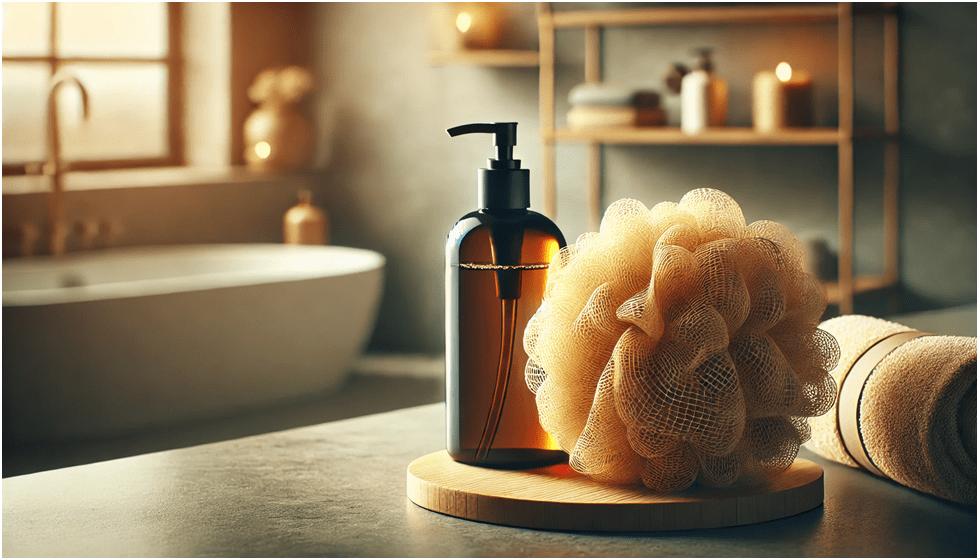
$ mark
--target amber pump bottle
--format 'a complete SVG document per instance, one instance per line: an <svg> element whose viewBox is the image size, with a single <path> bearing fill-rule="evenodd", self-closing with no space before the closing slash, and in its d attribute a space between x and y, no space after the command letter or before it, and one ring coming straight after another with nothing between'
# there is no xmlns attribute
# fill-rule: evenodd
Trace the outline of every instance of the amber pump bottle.
<svg viewBox="0 0 979 560"><path fill-rule="evenodd" d="M566 242L555 223L529 208L529 170L520 168L520 161L513 159L517 123L487 123L458 126L447 131L452 136L475 133L493 134L497 158L488 160L488 167L479 170L477 186L479 209L462 217L450 231L446 244L446 379L447 451L453 459L464 463L503 468L524 468L562 462L568 457L540 426L535 399L525 381L524 371L528 357L523 348L523 330L542 302L550 260Z"/></svg>

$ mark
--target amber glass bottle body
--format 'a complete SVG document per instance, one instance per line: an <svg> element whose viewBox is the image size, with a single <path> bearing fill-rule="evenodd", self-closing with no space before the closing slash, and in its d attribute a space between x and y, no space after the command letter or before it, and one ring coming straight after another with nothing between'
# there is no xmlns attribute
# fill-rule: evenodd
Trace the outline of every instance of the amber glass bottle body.
<svg viewBox="0 0 979 560"><path fill-rule="evenodd" d="M527 323L541 304L547 277L547 266L565 241L557 226L544 216L528 209L482 210L464 216L450 232L446 247L446 328L447 450L454 460L466 463L513 468L556 463L567 459L554 440L540 427L534 395L525 384L524 370L528 359L523 347L523 334Z"/></svg>

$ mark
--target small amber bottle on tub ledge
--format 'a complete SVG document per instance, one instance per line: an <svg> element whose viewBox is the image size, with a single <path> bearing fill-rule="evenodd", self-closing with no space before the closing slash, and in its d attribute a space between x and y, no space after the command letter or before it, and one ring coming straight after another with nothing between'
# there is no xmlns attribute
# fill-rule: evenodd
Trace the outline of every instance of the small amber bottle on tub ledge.
<svg viewBox="0 0 979 560"><path fill-rule="evenodd" d="M528 389L524 373L528 357L523 348L523 332L542 301L550 260L566 244L562 233L550 219L529 209L529 171L520 167L520 160L513 160L512 149L516 142L516 122L462 125L448 130L450 136L474 133L493 134L497 154L478 175L479 209L461 218L450 231L446 245L446 373L447 451L454 460L475 465L518 468L551 464L567 460L567 456L540 426L534 394Z"/></svg>
<svg viewBox="0 0 979 560"><path fill-rule="evenodd" d="M289 209L283 217L283 235L285 244L322 245L328 243L327 217L324 211L312 205L312 195L310 191L305 189L298 192L298 204Z"/></svg>

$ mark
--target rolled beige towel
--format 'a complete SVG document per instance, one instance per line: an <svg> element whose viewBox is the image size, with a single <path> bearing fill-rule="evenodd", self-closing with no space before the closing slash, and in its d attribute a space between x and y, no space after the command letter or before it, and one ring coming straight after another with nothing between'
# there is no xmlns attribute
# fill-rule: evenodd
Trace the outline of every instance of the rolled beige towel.
<svg viewBox="0 0 979 560"><path fill-rule="evenodd" d="M899 324L867 316L851 315L825 321L819 327L837 338L841 354L839 365L831 373L840 387L837 402L828 414L810 419L813 436L805 446L823 457L858 468L863 468L917 490L959 503L976 504L976 380L977 338L928 335Z"/></svg>

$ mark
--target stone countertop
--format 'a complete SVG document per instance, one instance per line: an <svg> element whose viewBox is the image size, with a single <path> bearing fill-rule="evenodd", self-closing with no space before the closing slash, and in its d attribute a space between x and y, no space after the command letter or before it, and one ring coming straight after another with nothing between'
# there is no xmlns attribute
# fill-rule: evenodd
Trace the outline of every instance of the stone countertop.
<svg viewBox="0 0 979 560"><path fill-rule="evenodd" d="M857 556L976 556L976 508L944 502L851 468L828 462L804 450L800 455L819 463L825 470L825 502L823 507L786 519L743 527L690 531L616 534L549 532L498 526L448 517L419 508L406 498L406 467L411 460L444 447L444 405L434 404L291 430L3 479L3 556L174 556L262 557L333 556L401 557L532 556L599 556L604 557L715 556Z"/></svg>

